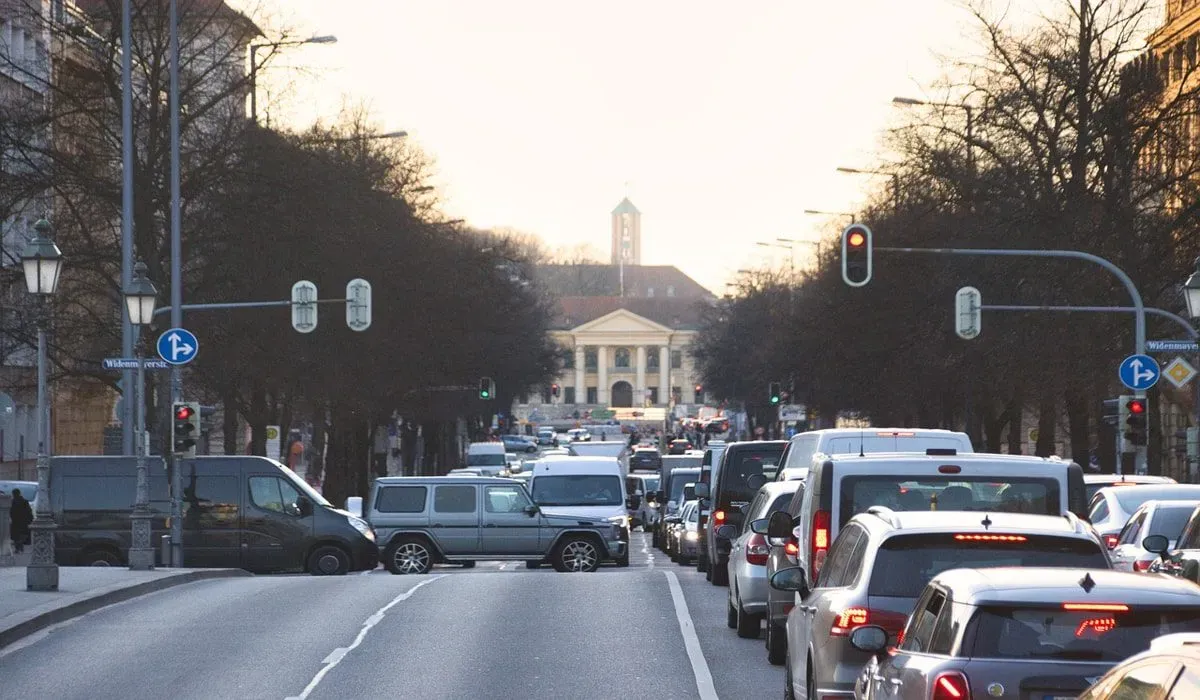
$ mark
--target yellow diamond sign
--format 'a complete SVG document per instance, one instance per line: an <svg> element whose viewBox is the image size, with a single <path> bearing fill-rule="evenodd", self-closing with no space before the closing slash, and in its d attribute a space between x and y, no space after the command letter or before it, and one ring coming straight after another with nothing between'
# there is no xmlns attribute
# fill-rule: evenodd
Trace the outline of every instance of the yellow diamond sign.
<svg viewBox="0 0 1200 700"><path fill-rule="evenodd" d="M1181 388L1197 375L1197 370L1181 357L1176 357L1165 369L1163 373L1166 378L1177 388Z"/></svg>

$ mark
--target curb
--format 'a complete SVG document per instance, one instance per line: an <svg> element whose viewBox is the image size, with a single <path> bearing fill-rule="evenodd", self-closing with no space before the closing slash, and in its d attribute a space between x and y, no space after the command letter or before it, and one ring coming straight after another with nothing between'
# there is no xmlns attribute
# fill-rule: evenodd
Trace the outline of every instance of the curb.
<svg viewBox="0 0 1200 700"><path fill-rule="evenodd" d="M93 596L41 613L7 628L0 629L0 650L24 638L51 626L79 617L108 606L134 598L188 583L205 580L246 576L253 576L249 572L239 569L214 569L210 570L195 570L159 578L130 586L111 587Z"/></svg>

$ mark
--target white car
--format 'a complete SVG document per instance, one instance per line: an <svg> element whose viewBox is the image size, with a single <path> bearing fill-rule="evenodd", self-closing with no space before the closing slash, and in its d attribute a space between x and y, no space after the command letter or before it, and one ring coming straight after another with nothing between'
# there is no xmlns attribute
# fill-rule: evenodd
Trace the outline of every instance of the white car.
<svg viewBox="0 0 1200 700"><path fill-rule="evenodd" d="M1106 487L1097 491L1090 501L1088 519L1110 549L1117 545L1119 535L1132 515L1142 503L1154 499L1165 500L1200 499L1200 485L1174 484L1148 484L1141 485Z"/></svg>
<svg viewBox="0 0 1200 700"><path fill-rule="evenodd" d="M1200 499L1194 500L1149 500L1140 505L1118 536L1116 545L1112 548L1111 557L1114 570L1145 572L1159 555L1143 548L1142 541L1150 535L1161 535L1168 539L1168 548L1173 548L1193 511L1200 505Z"/></svg>

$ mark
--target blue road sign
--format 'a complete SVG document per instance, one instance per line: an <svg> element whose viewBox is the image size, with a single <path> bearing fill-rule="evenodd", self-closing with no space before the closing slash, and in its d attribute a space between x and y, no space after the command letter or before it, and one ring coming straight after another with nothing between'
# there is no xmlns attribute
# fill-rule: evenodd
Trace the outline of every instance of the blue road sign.
<svg viewBox="0 0 1200 700"><path fill-rule="evenodd" d="M1134 354L1124 359L1118 369L1119 378L1126 387L1136 391L1140 391L1148 389L1156 384L1160 376L1160 369L1158 364L1151 356Z"/></svg>
<svg viewBox="0 0 1200 700"><path fill-rule="evenodd" d="M198 341L194 334L182 328L173 328L164 332L159 338L157 344L157 352L164 361L173 365L184 365L195 359L198 351Z"/></svg>

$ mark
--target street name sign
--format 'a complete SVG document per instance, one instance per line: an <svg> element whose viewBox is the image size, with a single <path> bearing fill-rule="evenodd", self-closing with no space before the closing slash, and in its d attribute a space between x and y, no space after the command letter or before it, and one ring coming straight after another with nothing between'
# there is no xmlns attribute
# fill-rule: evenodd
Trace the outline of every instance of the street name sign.
<svg viewBox="0 0 1200 700"><path fill-rule="evenodd" d="M198 341L195 335L183 328L173 328L164 332L159 338L157 344L157 350L160 357L165 361L173 365L184 365L195 359L198 351Z"/></svg>
<svg viewBox="0 0 1200 700"><path fill-rule="evenodd" d="M1177 357L1163 370L1163 374L1168 381L1177 388L1181 388L1184 386L1196 376L1197 370L1189 363L1181 357Z"/></svg>
<svg viewBox="0 0 1200 700"><path fill-rule="evenodd" d="M799 404L787 404L778 406L778 420L782 422L799 421L803 421L807 418L806 406Z"/></svg>
<svg viewBox="0 0 1200 700"><path fill-rule="evenodd" d="M137 369L140 361L136 358L105 358L102 362L103 369L108 370L118 370ZM168 369L170 366L164 359L144 358L141 361L145 369Z"/></svg>
<svg viewBox="0 0 1200 700"><path fill-rule="evenodd" d="M1186 352L1195 353L1200 352L1200 345L1196 341L1180 340L1148 340L1146 343L1146 348L1148 352Z"/></svg>
<svg viewBox="0 0 1200 700"><path fill-rule="evenodd" d="M1160 369L1157 361L1147 355L1136 354L1129 356L1123 360L1118 369L1119 378L1126 387L1132 390L1141 391L1151 388L1157 383L1160 375Z"/></svg>

